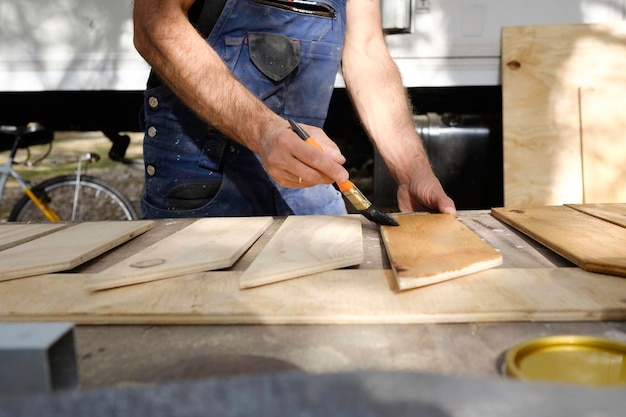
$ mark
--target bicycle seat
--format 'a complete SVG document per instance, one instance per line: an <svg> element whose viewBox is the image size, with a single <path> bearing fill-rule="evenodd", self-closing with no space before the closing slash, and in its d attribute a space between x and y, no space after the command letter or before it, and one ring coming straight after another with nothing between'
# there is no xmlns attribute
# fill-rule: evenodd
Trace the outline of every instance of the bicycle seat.
<svg viewBox="0 0 626 417"><path fill-rule="evenodd" d="M54 140L54 133L40 124L35 122L32 122L25 125L16 126L14 125L0 125L0 151L4 151L11 150L15 141L19 141L17 145L18 149L27 148L31 146L48 144Z"/></svg>

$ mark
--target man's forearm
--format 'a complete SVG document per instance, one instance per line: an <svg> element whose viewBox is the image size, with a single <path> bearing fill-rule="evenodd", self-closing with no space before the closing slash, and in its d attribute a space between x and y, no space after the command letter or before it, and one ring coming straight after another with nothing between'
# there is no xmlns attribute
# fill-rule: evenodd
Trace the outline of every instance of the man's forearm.
<svg viewBox="0 0 626 417"><path fill-rule="evenodd" d="M188 107L209 124L231 138L239 142L256 152L258 148L258 142L266 131L286 126L286 122L276 115L234 78L217 54L195 30L181 9L170 6L168 2L157 2L156 8L163 4L162 9L155 10L146 6L138 7L141 0L137 0L134 11L135 33L134 39L136 48L162 79Z"/></svg>
<svg viewBox="0 0 626 417"><path fill-rule="evenodd" d="M415 173L428 174L432 172L420 139L416 134L411 114L410 105L397 68L387 51L385 46L364 51L349 51L344 52L343 67L347 89L366 131L386 162L392 174L400 184L407 183Z"/></svg>

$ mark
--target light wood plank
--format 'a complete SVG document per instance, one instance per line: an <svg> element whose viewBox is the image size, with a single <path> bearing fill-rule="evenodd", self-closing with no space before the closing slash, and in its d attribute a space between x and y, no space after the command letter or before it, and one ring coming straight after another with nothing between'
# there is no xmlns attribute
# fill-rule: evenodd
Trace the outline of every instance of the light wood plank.
<svg viewBox="0 0 626 417"><path fill-rule="evenodd" d="M273 283L301 276L334 269L357 265L363 262L364 256L361 220L359 215L347 215L343 216L288 216L279 229L240 278L240 285L242 289Z"/></svg>
<svg viewBox="0 0 626 417"><path fill-rule="evenodd" d="M598 203L600 204L567 204L566 206L582 212L610 222L619 226L626 227L626 203L614 203L604 204Z"/></svg>
<svg viewBox="0 0 626 417"><path fill-rule="evenodd" d="M311 324L442 323L524 321L585 321L626 319L626 280L610 275L596 274L574 268L502 269L493 268L458 279L399 293L390 290L389 281L393 280L391 271L342 269L330 271L244 291L239 290L240 271L213 271L189 275L106 291L90 292L85 285L89 277L83 274L59 274L39 276L0 283L0 321L68 321L86 324Z"/></svg>
<svg viewBox="0 0 626 417"><path fill-rule="evenodd" d="M0 225L0 251L29 241L30 241L68 226L64 223L45 223L31 224L10 223Z"/></svg>
<svg viewBox="0 0 626 417"><path fill-rule="evenodd" d="M445 214L405 214L392 216L400 223L400 227L383 226L380 231L394 272L394 276L398 289L403 290L430 285L498 266L502 264L502 256L453 216Z"/></svg>
<svg viewBox="0 0 626 417"><path fill-rule="evenodd" d="M123 261L93 276L88 282L88 287L93 290L100 290L157 280L192 273L230 267L267 229L273 222L272 217L249 217L247 218L208 218L200 219L172 235L131 256Z"/></svg>
<svg viewBox="0 0 626 417"><path fill-rule="evenodd" d="M527 208L492 208L492 216L524 233L585 270L602 273L626 276L626 229L608 222L565 206L546 206Z"/></svg>
<svg viewBox="0 0 626 417"><path fill-rule="evenodd" d="M583 203L619 203L626 202L626 119L623 112L626 107L626 75L622 84L614 84L610 86L581 88L580 93L582 150L584 196Z"/></svg>
<svg viewBox="0 0 626 417"><path fill-rule="evenodd" d="M503 28L502 35L503 136L504 183L504 206L509 207L522 207L576 203L583 203L583 183L579 103L579 88L624 85L626 81L623 69L626 65L626 21L608 24L524 26Z"/></svg>
<svg viewBox="0 0 626 417"><path fill-rule="evenodd" d="M110 221L106 222L86 222L55 232L18 246L0 252L0 281L47 273L69 270L117 246L150 229L154 226L154 221Z"/></svg>

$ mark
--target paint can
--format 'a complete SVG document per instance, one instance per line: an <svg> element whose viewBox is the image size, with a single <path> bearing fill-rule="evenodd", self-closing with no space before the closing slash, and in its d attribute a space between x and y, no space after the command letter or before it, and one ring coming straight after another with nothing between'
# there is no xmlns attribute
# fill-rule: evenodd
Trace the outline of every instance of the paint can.
<svg viewBox="0 0 626 417"><path fill-rule="evenodd" d="M504 358L504 373L509 377L524 381L545 382L586 385L591 386L626 386L626 343L621 342L610 339L578 335L558 335L529 340L515 346L507 351Z"/></svg>

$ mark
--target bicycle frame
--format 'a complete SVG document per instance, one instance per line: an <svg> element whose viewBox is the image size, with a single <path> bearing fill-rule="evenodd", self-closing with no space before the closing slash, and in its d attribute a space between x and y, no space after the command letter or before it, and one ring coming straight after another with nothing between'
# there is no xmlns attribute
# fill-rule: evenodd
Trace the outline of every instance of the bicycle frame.
<svg viewBox="0 0 626 417"><path fill-rule="evenodd" d="M0 167L0 199L2 198L9 176L16 180L26 194L41 211L45 215L48 220L58 222L62 220L50 207L33 193L29 185L13 167L14 156L9 155L7 163Z"/></svg>

